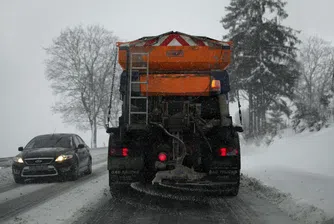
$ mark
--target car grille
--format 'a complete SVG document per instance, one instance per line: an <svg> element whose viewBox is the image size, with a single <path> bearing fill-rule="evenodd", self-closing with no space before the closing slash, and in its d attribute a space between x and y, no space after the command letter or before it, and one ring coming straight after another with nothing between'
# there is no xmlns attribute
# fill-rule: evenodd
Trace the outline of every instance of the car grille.
<svg viewBox="0 0 334 224"><path fill-rule="evenodd" d="M47 165L51 163L53 163L51 162L55 159L53 158L28 158L24 159L24 160L27 165Z"/></svg>
<svg viewBox="0 0 334 224"><path fill-rule="evenodd" d="M35 175L33 176L38 175L36 176L41 175L53 175L57 174L56 170L46 170L44 171L25 171L23 172L23 176L31 175Z"/></svg>
<svg viewBox="0 0 334 224"><path fill-rule="evenodd" d="M22 172L22 177L41 177L54 176L58 175L58 173L54 166L50 166L44 169L37 169L39 170L30 169L27 167L24 168Z"/></svg>

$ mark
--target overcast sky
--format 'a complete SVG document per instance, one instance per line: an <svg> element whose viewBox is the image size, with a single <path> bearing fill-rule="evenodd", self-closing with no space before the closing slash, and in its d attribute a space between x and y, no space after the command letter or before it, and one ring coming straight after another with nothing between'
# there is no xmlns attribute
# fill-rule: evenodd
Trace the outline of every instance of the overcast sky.
<svg viewBox="0 0 334 224"><path fill-rule="evenodd" d="M106 28L113 31L115 35L125 40L132 40L148 35L155 35L174 30L196 35L208 36L212 38L220 39L225 32L219 22L225 12L224 7L228 5L229 0L170 0L166 1L148 0L70 0L56 0L52 1L40 0L0 0L0 91L1 95L0 102L1 107L0 114L0 157L16 155L18 146L25 145L34 135L57 132L75 132L79 134L90 144L90 132L83 133L70 126L63 124L59 115L52 114L50 109L56 100L50 88L50 83L46 81L44 73L44 65L45 53L42 48L50 45L53 38L59 35L62 28L79 24L101 24ZM302 31L304 35L318 35L330 41L334 41L334 31L330 22L334 20L334 16L331 12L334 5L334 0L290 0L286 8L290 16L284 23L294 28ZM99 144L107 143L108 136L102 129L98 140Z"/></svg>

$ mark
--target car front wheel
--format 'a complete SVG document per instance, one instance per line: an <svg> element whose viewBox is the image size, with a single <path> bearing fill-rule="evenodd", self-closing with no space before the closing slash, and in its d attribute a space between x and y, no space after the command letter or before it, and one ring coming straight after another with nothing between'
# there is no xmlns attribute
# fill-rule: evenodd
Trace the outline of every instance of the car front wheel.
<svg viewBox="0 0 334 224"><path fill-rule="evenodd" d="M25 179L19 176L14 176L14 179L15 183L22 184L24 184L25 183Z"/></svg>
<svg viewBox="0 0 334 224"><path fill-rule="evenodd" d="M75 159L75 161L72 166L70 177L70 180L74 181L78 179L79 177L79 165L77 161Z"/></svg>

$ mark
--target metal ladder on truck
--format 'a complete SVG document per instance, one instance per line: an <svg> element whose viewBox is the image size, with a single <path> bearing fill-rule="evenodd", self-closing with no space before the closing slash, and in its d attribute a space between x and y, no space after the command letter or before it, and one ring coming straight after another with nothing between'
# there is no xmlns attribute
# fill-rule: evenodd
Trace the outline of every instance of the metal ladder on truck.
<svg viewBox="0 0 334 224"><path fill-rule="evenodd" d="M129 73L130 74L129 81L129 116L128 123L130 128L133 129L141 129L146 128L146 127L148 123L148 90L149 68L149 53L132 53L130 54ZM145 111L133 111L133 106L137 106L132 102L135 100L140 100L145 102ZM137 85L140 93L141 85L146 85L146 91L145 96L139 95L141 96L133 96L133 90L135 85ZM146 56L146 63L145 62L140 64L145 64L144 66L133 66L134 58L139 58L139 57L143 58L143 56ZM144 123L136 122L135 123L132 119L132 115L137 115L144 116L145 118ZM133 78L133 71L139 71L139 72L137 80L132 80ZM144 70L146 75L146 80L144 81L140 81L140 74L144 74L143 73ZM140 121L144 121L141 118Z"/></svg>

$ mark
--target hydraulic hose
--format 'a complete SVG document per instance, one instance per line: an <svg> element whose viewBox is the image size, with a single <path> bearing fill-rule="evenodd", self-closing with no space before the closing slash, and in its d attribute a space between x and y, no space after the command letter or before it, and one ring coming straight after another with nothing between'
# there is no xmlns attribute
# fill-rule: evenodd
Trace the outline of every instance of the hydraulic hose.
<svg viewBox="0 0 334 224"><path fill-rule="evenodd" d="M161 124L154 122L150 122L150 123L159 127L169 136L177 140L181 143L183 147L181 148L183 148L182 153L180 157L177 157L176 162L178 165L182 165L183 163L183 161L186 155L186 146L184 142L179 138L177 136L173 135L166 130L166 128L164 128Z"/></svg>
<svg viewBox="0 0 334 224"><path fill-rule="evenodd" d="M212 149L210 144L203 131L200 127L199 128L198 122L192 115L191 117L193 120L195 124L197 129L202 136L205 141L207 144L210 150L211 153L212 151Z"/></svg>
<svg viewBox="0 0 334 224"><path fill-rule="evenodd" d="M117 52L118 54L117 47L115 47L114 52L113 70L112 77L112 82L110 95L110 99L108 107L108 112L107 119L106 128L108 128L110 124L111 111L113 96L114 88L114 84L116 73L117 57Z"/></svg>

